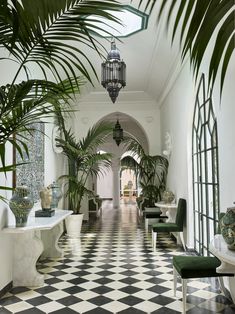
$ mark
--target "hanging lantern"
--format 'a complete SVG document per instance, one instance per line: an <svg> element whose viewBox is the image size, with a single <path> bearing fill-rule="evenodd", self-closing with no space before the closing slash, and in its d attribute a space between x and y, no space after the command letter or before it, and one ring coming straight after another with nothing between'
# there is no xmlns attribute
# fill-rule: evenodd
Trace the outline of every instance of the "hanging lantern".
<svg viewBox="0 0 235 314"><path fill-rule="evenodd" d="M115 141L117 145L118 147L123 139L123 129L122 129L120 124L118 120L117 121L113 130L113 138Z"/></svg>
<svg viewBox="0 0 235 314"><path fill-rule="evenodd" d="M126 86L126 66L125 62L120 60L120 54L117 48L114 40L112 40L111 43L111 51L108 53L107 60L101 64L101 83L103 87L107 90L111 99L114 104L121 88Z"/></svg>

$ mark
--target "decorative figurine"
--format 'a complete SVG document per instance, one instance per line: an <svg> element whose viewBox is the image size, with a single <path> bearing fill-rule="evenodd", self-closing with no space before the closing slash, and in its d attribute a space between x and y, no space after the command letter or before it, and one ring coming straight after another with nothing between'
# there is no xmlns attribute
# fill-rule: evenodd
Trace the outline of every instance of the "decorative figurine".
<svg viewBox="0 0 235 314"><path fill-rule="evenodd" d="M39 194L40 194L41 202L42 211L43 210L49 210L51 209L52 195L50 187L46 187L42 189Z"/></svg>
<svg viewBox="0 0 235 314"><path fill-rule="evenodd" d="M39 210L35 211L35 216L38 217L50 217L54 215L55 214L55 210L53 209L51 209L52 195L52 194L50 186L48 187L44 187L39 193L41 200L41 204L42 210Z"/></svg>

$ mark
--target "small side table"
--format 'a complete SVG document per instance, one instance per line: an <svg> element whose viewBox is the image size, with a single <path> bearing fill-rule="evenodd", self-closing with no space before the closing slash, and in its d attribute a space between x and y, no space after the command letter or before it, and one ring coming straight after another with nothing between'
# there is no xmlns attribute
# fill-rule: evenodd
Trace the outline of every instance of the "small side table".
<svg viewBox="0 0 235 314"><path fill-rule="evenodd" d="M40 256L44 258L49 257L59 257L63 255L63 251L58 246L58 241L63 231L62 222L66 217L72 214L72 211L64 210L56 210L55 215L51 217L39 217L29 216L27 224L25 227L15 227L14 225L4 228L1 232L9 234L13 237L13 286L27 286L32 287L44 285L44 275L39 273L36 268L36 263Z"/></svg>
<svg viewBox="0 0 235 314"><path fill-rule="evenodd" d="M175 203L170 203L168 204L163 202L159 202L154 204L158 207L159 207L162 212L162 216L166 216L169 218L166 221L166 222L175 223L176 215L177 204Z"/></svg>
<svg viewBox="0 0 235 314"><path fill-rule="evenodd" d="M210 244L209 247L210 252L216 256L221 262L221 265L215 270L219 273L234 273L235 275L235 251L228 249L227 245L222 236L222 235L218 234L216 235L215 235ZM235 302L235 277L228 277L228 288L230 292L233 302L234 304Z"/></svg>

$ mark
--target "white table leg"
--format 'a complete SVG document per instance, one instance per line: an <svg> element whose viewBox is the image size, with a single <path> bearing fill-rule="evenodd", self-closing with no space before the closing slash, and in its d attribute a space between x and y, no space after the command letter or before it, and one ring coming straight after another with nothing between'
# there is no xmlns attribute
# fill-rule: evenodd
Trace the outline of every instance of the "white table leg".
<svg viewBox="0 0 235 314"><path fill-rule="evenodd" d="M168 208L166 212L166 216L168 216L168 218L166 222L171 223L175 223L176 217L176 212L174 208L173 210L170 208Z"/></svg>
<svg viewBox="0 0 235 314"><path fill-rule="evenodd" d="M163 216L167 216L168 218L167 217L166 222L168 222L169 218L167 214L168 208L162 207L160 207L161 212L162 212L160 216L160 217Z"/></svg>
<svg viewBox="0 0 235 314"><path fill-rule="evenodd" d="M44 249L42 255L41 254L41 259L46 258L53 258L62 257L63 255L63 251L58 245L59 238L60 238L63 232L63 222L62 222L49 230L41 230L41 237L43 244Z"/></svg>
<svg viewBox="0 0 235 314"><path fill-rule="evenodd" d="M228 281L229 289L228 289L231 295L231 297L233 301L234 305L235 303L235 277L228 277Z"/></svg>
<svg viewBox="0 0 235 314"><path fill-rule="evenodd" d="M27 287L44 286L44 275L38 273L36 267L36 263L43 250L43 245L41 240L38 236L36 231L28 231L28 232L16 234L14 236L14 253L13 264L13 286L29 286Z"/></svg>

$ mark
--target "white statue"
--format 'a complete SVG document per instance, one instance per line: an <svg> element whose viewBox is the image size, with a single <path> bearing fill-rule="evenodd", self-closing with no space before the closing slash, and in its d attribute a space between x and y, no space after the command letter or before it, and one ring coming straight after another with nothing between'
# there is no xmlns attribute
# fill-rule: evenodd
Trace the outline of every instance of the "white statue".
<svg viewBox="0 0 235 314"><path fill-rule="evenodd" d="M172 149L172 140L171 136L169 132L166 132L165 137L165 150L163 151L163 155L167 156L168 157L170 156Z"/></svg>

